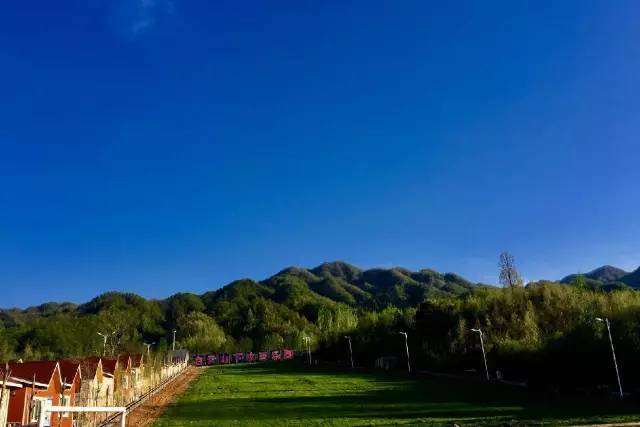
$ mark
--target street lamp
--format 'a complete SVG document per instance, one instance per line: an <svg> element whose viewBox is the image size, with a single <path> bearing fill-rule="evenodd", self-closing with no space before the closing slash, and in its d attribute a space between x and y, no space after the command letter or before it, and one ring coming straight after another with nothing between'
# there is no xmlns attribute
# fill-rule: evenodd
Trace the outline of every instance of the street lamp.
<svg viewBox="0 0 640 427"><path fill-rule="evenodd" d="M147 348L147 355L149 358L150 348L151 346L156 344L155 343L155 342L151 343L144 343L144 344Z"/></svg>
<svg viewBox="0 0 640 427"><path fill-rule="evenodd" d="M405 339L405 343L407 359L407 366L409 374L411 372L410 361L410 356L408 344L408 334L405 332L399 332L400 335L404 335Z"/></svg>
<svg viewBox="0 0 640 427"><path fill-rule="evenodd" d="M176 336L176 332L178 331L174 330L173 331L173 339L172 350L175 351Z"/></svg>
<svg viewBox="0 0 640 427"><path fill-rule="evenodd" d="M303 339L307 344L307 349L309 365L310 367L312 362L311 356L310 345L310 337L309 337L305 335Z"/></svg>
<svg viewBox="0 0 640 427"><path fill-rule="evenodd" d="M349 336L345 336L344 338L348 340L349 346L350 356L351 366L352 370L354 367L353 354L351 341L351 337Z"/></svg>
<svg viewBox="0 0 640 427"><path fill-rule="evenodd" d="M470 330L479 334L482 352L484 363L487 381L490 381L489 373L488 368L484 346L483 338L483 334L482 330L478 328L476 330L475 328Z"/></svg>
<svg viewBox="0 0 640 427"><path fill-rule="evenodd" d="M97 332L98 335L102 337L103 337L103 356L107 355L106 354L106 348L108 336L107 334L104 334L100 332Z"/></svg>
<svg viewBox="0 0 640 427"><path fill-rule="evenodd" d="M608 333L612 354L615 369L619 390L619 394L622 399L623 397L623 391L620 378L617 362L614 346L612 339L609 318L602 318L596 317L596 320L600 322L604 322L606 325Z"/></svg>

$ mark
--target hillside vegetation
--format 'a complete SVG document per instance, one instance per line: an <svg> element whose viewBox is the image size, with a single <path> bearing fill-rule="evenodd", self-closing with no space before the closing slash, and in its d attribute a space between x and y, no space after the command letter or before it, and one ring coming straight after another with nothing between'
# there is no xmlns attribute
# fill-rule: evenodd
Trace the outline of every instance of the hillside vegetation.
<svg viewBox="0 0 640 427"><path fill-rule="evenodd" d="M185 346L194 352L261 350L286 347L301 350L306 348L305 337L310 337L312 350L320 359L346 362L347 356L345 335L352 336L354 355L359 365L373 366L376 357L397 356L401 367L405 356L403 338L398 331L408 332L412 362L417 368L461 373L471 370L480 375L484 368L480 355L478 338L471 328L482 328L492 377L499 371L507 378L556 389L582 387L591 388L612 383L610 351L603 326L595 317L609 317L625 385L640 386L640 373L633 358L640 350L640 295L634 289L639 272L628 273L613 267L603 267L587 274L569 276L561 282L540 281L524 287L498 288L473 283L453 273L442 274L429 269L414 271L401 268L363 270L343 262L332 262L310 269L290 267L263 281L243 279L202 295L179 293L163 300L147 300L134 294L106 293L80 305L51 303L24 310L12 309L0 311L0 358L40 359L142 350L142 341L155 342L155 351L162 352L168 349L175 328L179 346ZM105 349L97 331L111 334Z"/></svg>
<svg viewBox="0 0 640 427"><path fill-rule="evenodd" d="M102 353L102 340L95 332L113 333L107 345L107 352L140 350L143 340L157 342L159 350L166 349L173 330L177 329L178 339L195 351L232 350L246 350L284 347L300 347L305 334L318 341L323 337L349 329L357 324L358 313L365 311L375 312L388 307L403 309L415 307L429 297L463 294L473 288L474 284L454 274L441 274L432 270L411 271L400 268L363 270L343 262L332 262L310 269L290 267L261 282L245 279L235 281L217 290L203 294L179 293L163 300L147 300L134 294L112 292L101 295L82 305L50 303L24 309L0 309L0 359L21 357L27 359L52 358Z"/></svg>
<svg viewBox="0 0 640 427"><path fill-rule="evenodd" d="M593 288L601 288L605 289L615 287L621 288L628 287L640 287L640 268L630 273L622 269L607 265L598 268L588 273L582 274L574 274L567 276L561 280L562 283L569 284L574 282L578 276L583 276L587 284L588 285Z"/></svg>

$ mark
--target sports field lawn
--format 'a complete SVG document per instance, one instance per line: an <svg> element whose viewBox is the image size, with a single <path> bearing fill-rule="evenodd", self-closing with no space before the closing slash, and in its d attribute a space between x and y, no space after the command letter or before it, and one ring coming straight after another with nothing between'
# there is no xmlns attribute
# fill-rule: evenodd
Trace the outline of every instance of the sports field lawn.
<svg viewBox="0 0 640 427"><path fill-rule="evenodd" d="M597 407L591 404L564 406L533 403L520 392L498 390L482 384L471 385L464 383L430 379L416 380L398 375L343 371L311 370L295 363L236 365L208 368L172 406L154 426L311 426L426 425L496 426L500 425L566 425L640 420L640 409L631 405L621 407L613 404L608 407Z"/></svg>

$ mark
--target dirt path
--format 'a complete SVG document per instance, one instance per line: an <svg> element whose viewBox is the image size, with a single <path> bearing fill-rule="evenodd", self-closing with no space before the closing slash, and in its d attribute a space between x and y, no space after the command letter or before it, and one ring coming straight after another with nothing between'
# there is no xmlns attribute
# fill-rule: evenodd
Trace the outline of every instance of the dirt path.
<svg viewBox="0 0 640 427"><path fill-rule="evenodd" d="M186 390L190 383L202 373L205 369L189 366L183 374L165 387L162 391L155 395L146 402L131 412L127 417L127 427L144 427L152 425L164 412L167 406L180 394Z"/></svg>

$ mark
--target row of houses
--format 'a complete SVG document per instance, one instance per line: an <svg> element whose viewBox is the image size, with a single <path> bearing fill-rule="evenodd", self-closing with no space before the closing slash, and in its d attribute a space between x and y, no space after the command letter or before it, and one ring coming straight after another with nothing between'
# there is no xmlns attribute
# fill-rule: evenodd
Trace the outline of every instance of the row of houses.
<svg viewBox="0 0 640 427"><path fill-rule="evenodd" d="M92 357L55 361L13 362L0 367L0 427L24 426L37 422L42 406L46 400L52 405L69 406L122 406L136 400L152 387L167 378L174 375L186 366L188 355L184 357L172 357L161 363L146 363L142 354L133 354L114 357ZM108 414L65 413L59 414L47 414L46 425L60 427L89 426L98 424Z"/></svg>

